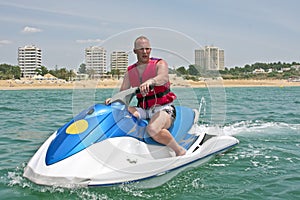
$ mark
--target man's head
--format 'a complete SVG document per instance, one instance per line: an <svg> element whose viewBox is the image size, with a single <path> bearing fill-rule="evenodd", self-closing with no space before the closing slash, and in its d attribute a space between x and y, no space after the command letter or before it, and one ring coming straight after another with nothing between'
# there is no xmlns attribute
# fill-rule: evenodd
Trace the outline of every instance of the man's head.
<svg viewBox="0 0 300 200"><path fill-rule="evenodd" d="M134 43L134 52L137 56L138 62L141 63L148 63L148 62L150 58L151 48L150 44L149 39L144 36L141 36L137 38Z"/></svg>

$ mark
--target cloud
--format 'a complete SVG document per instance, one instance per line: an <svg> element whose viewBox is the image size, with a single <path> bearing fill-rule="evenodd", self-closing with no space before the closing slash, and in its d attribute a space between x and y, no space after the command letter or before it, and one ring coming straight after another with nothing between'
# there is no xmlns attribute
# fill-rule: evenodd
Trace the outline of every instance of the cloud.
<svg viewBox="0 0 300 200"><path fill-rule="evenodd" d="M0 46L7 45L7 44L11 44L13 42L9 40L0 40Z"/></svg>
<svg viewBox="0 0 300 200"><path fill-rule="evenodd" d="M24 33L33 33L42 32L42 30L38 28L26 26L26 28L25 26L21 32Z"/></svg>
<svg viewBox="0 0 300 200"><path fill-rule="evenodd" d="M76 40L76 43L84 44L87 43L99 43L103 41L104 40L98 39L87 39L85 40Z"/></svg>

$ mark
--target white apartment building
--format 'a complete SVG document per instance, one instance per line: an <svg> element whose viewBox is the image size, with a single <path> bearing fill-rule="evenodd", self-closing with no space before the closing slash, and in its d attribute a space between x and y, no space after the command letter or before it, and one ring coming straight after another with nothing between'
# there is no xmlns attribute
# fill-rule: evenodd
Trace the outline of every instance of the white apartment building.
<svg viewBox="0 0 300 200"><path fill-rule="evenodd" d="M90 72L92 77L95 78L99 78L106 74L107 72L106 50L102 47L96 46L92 46L85 49L85 62L87 71L89 71Z"/></svg>
<svg viewBox="0 0 300 200"><path fill-rule="evenodd" d="M19 47L18 50L18 64L21 70L22 77L27 78L31 78L37 74L36 69L41 67L42 59L42 50L37 47L33 45L31 45L29 46Z"/></svg>
<svg viewBox="0 0 300 200"><path fill-rule="evenodd" d="M209 46L205 46L205 48L203 49L196 49L195 52L195 65L198 66L202 67L207 70L223 70L225 69L224 56L224 50L217 48L219 47Z"/></svg>
<svg viewBox="0 0 300 200"><path fill-rule="evenodd" d="M110 62L111 70L119 70L120 75L124 75L127 70L128 64L128 53L127 53L124 51L115 51L111 53L110 58Z"/></svg>

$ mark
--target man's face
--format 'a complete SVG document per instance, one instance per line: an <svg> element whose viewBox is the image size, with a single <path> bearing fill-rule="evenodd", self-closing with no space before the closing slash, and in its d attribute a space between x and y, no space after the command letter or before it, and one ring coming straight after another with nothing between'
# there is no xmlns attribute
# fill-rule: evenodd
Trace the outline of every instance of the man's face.
<svg viewBox="0 0 300 200"><path fill-rule="evenodd" d="M151 49L149 41L144 39L141 39L137 41L135 45L134 53L137 54L137 58L139 63L148 63L150 57Z"/></svg>

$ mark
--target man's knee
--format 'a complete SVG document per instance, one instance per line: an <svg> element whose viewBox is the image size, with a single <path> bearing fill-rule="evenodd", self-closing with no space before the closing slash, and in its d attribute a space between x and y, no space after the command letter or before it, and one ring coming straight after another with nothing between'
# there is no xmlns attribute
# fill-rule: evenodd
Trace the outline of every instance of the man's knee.
<svg viewBox="0 0 300 200"><path fill-rule="evenodd" d="M152 124L148 124L148 126L146 128L147 131L151 137L155 137L155 135L157 135L156 131L157 133L156 127Z"/></svg>

